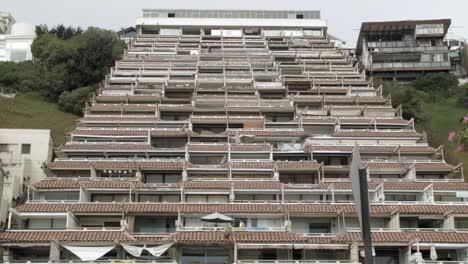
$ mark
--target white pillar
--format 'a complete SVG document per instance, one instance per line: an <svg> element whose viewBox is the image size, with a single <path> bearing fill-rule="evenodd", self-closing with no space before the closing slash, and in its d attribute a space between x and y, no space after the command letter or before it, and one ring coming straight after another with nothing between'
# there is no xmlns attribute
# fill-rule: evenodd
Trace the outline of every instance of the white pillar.
<svg viewBox="0 0 468 264"><path fill-rule="evenodd" d="M51 241L50 246L49 260L52 261L59 261L60 259L60 246L57 242L53 241Z"/></svg>

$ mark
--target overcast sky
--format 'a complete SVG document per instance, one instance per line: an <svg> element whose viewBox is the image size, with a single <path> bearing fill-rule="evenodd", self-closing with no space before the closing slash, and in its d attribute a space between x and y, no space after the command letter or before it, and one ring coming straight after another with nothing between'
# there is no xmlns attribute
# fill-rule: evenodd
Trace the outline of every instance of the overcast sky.
<svg viewBox="0 0 468 264"><path fill-rule="evenodd" d="M141 8L210 9L265 9L322 10L322 17L328 21L329 32L353 45L356 41L361 22L368 21L400 20L415 19L431 19L452 18L452 32L463 37L468 37L468 0L230 0L129 0L0 0L0 11L11 12L17 21L35 24L44 24L53 25L60 24L80 26L85 28L89 26L95 26L117 30L121 28L134 25L136 18L142 15Z"/></svg>

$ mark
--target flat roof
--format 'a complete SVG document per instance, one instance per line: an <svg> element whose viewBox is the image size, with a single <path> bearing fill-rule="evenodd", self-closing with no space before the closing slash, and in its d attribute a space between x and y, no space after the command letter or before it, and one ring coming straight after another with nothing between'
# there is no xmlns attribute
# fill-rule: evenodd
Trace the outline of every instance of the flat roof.
<svg viewBox="0 0 468 264"><path fill-rule="evenodd" d="M298 16L302 19L320 19L320 10L258 10L214 9L143 9L143 17L152 17L167 18L170 13L171 17L180 18L239 18L262 19L299 19Z"/></svg>
<svg viewBox="0 0 468 264"><path fill-rule="evenodd" d="M416 25L427 24L444 24L444 34L446 34L451 24L451 19L432 19L430 20L410 20L388 21L384 21L364 22L362 23L357 43L356 52L359 53L362 48L362 40L364 36L368 33L373 32L388 32L401 30L408 29L412 29L416 28Z"/></svg>

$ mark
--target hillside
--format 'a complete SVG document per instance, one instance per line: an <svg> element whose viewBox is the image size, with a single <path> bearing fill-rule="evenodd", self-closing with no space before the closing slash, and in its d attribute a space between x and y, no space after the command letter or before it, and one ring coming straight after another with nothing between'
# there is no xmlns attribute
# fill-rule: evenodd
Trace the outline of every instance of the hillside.
<svg viewBox="0 0 468 264"><path fill-rule="evenodd" d="M40 96L33 94L21 94L13 99L4 98L0 97L0 128L22 128L45 129L51 129L55 144L58 145L65 142L64 134L69 131L74 129L74 121L79 118L78 116L63 112L59 110L56 104L45 102Z"/></svg>
<svg viewBox="0 0 468 264"><path fill-rule="evenodd" d="M422 125L421 129L427 131L430 141L433 146L444 145L445 156L448 162L453 163L453 164L463 162L464 164L464 169L465 179L468 179L468 152L455 152L455 146L452 142L448 142L448 134L452 131L458 131L461 127L459 120L460 117L468 115L468 110L461 105L456 103L456 98L449 98L451 99L441 101L436 103L425 104L423 108L429 119Z"/></svg>

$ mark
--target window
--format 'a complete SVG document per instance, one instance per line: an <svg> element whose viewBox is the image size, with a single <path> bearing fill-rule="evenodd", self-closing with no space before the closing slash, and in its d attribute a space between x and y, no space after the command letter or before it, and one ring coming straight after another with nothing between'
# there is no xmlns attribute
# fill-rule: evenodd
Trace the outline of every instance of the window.
<svg viewBox="0 0 468 264"><path fill-rule="evenodd" d="M180 173L168 173L163 172L159 173L149 173L144 175L145 177L145 183L157 183L164 184L177 183L182 180L182 177Z"/></svg>
<svg viewBox="0 0 468 264"><path fill-rule="evenodd" d="M79 192L48 192L46 193L45 194L45 200L50 201L78 201L79 199Z"/></svg>
<svg viewBox="0 0 468 264"><path fill-rule="evenodd" d="M175 17L175 13L168 13L168 17L170 18L174 18Z"/></svg>
<svg viewBox="0 0 468 264"><path fill-rule="evenodd" d="M0 144L0 152L8 152L8 144Z"/></svg>
<svg viewBox="0 0 468 264"><path fill-rule="evenodd" d="M66 219L62 218L53 218L49 219L39 218L32 218L27 221L27 227L28 229L39 230L44 230L55 229L53 230L61 229L65 229L66 223Z"/></svg>
<svg viewBox="0 0 468 264"><path fill-rule="evenodd" d="M304 18L303 14L296 14L296 19L303 19Z"/></svg>
<svg viewBox="0 0 468 264"><path fill-rule="evenodd" d="M331 228L330 223L310 223L309 226L309 233L329 233L331 232Z"/></svg>
<svg viewBox="0 0 468 264"><path fill-rule="evenodd" d="M31 150L31 144L22 144L21 147L21 154L30 154Z"/></svg>
<svg viewBox="0 0 468 264"><path fill-rule="evenodd" d="M92 194L92 202L128 202L129 200L129 195L127 194ZM133 196L132 199L133 201Z"/></svg>

